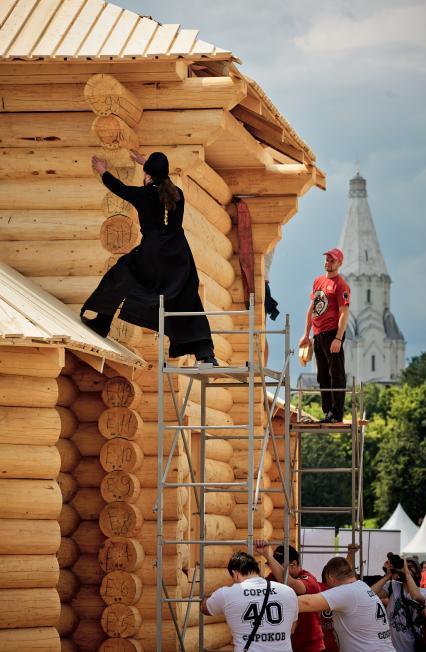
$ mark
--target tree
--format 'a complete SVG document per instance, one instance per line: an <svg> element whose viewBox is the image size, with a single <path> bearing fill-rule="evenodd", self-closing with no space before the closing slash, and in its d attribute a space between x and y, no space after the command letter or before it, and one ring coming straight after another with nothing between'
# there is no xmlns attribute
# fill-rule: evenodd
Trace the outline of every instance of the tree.
<svg viewBox="0 0 426 652"><path fill-rule="evenodd" d="M419 356L412 357L410 362L406 369L402 373L402 382L406 383L411 386L414 387L418 386L425 382L426 382L426 352L422 352Z"/></svg>
<svg viewBox="0 0 426 652"><path fill-rule="evenodd" d="M412 387L408 385L392 388L392 399L388 416L386 420L374 418L370 425L371 430L379 434L381 438L375 465L377 475L374 485L376 499L375 504L378 517L384 520L391 514L398 502L402 503L413 520L417 521L425 515L425 505L424 498L426 483L426 382L420 385Z"/></svg>

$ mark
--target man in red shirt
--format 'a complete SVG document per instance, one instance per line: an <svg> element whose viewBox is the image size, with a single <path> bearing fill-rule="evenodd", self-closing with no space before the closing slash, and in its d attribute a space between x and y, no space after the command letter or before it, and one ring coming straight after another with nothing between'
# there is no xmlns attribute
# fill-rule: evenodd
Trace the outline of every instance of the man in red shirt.
<svg viewBox="0 0 426 652"><path fill-rule="evenodd" d="M344 362L343 340L349 316L350 288L338 273L343 261L343 254L339 249L335 248L325 252L325 274L315 279L311 296L311 302L307 310L305 332L299 343L300 348L309 344L309 336L312 326L314 335L314 350L317 367L317 379L321 389L341 389L346 387L346 376ZM321 421L327 423L342 422L344 407L345 393L341 391L326 391L321 393L322 408L325 416Z"/></svg>
<svg viewBox="0 0 426 652"><path fill-rule="evenodd" d="M324 652L323 635L318 612L299 614L298 623L291 639L293 652ZM300 566L298 553L294 547L289 545L289 560L287 585L293 589L297 595L320 593L320 588L314 576ZM273 579L279 582L284 582L285 570L283 566L284 558L284 551L283 546L278 546L273 554L270 544L263 540L255 540L255 552L265 558L271 571L267 579Z"/></svg>

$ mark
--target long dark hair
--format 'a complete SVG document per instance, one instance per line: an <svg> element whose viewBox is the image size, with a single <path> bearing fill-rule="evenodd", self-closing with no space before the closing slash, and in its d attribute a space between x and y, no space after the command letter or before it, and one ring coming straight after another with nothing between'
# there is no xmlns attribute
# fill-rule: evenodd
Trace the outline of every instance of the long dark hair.
<svg viewBox="0 0 426 652"><path fill-rule="evenodd" d="M165 205L166 210L169 212L176 210L176 205L180 199L180 194L177 186L173 184L173 183L168 176L166 179L153 179L153 183L158 187L158 191L160 202Z"/></svg>

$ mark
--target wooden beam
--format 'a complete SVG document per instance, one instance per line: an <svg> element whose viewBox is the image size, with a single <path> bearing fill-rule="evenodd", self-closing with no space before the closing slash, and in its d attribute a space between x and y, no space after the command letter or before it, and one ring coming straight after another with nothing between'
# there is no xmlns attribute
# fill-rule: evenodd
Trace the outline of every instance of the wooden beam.
<svg viewBox="0 0 426 652"><path fill-rule="evenodd" d="M262 168L243 168L230 170L226 169L218 170L218 172L224 179L230 188L234 195L303 195L313 184L313 174L303 165L293 164L295 165L276 165L268 169Z"/></svg>
<svg viewBox="0 0 426 652"><path fill-rule="evenodd" d="M181 59L169 60L146 59L148 60L116 61L46 61L42 62L24 61L0 62L0 84L7 84L86 83L93 74L101 73L114 75L120 82L145 82L178 81L184 79L188 76L188 62Z"/></svg>
<svg viewBox="0 0 426 652"><path fill-rule="evenodd" d="M206 163L200 158L196 158L194 157L184 172L215 199L218 202L225 205L229 204L232 200L232 193L224 180Z"/></svg>
<svg viewBox="0 0 426 652"><path fill-rule="evenodd" d="M277 223L286 224L296 213L298 209L298 199L297 195L283 195L285 196L263 197L252 197L243 199L249 208L252 223ZM232 218L236 218L236 206L232 202L227 209Z"/></svg>
<svg viewBox="0 0 426 652"><path fill-rule="evenodd" d="M65 364L65 356L63 347L31 347L25 346L17 348L13 346L0 345L0 374L25 375L49 378L54 378L58 376Z"/></svg>
<svg viewBox="0 0 426 652"><path fill-rule="evenodd" d="M103 371L105 360L103 357L92 355L76 349L72 349L73 354L78 358L100 373L103 373Z"/></svg>
<svg viewBox="0 0 426 652"><path fill-rule="evenodd" d="M206 145L213 142L223 133L225 115L222 109L184 110L172 111L144 111L140 123L135 127L135 131L141 143L148 145L156 144L161 145L202 144Z"/></svg>
<svg viewBox="0 0 426 652"><path fill-rule="evenodd" d="M224 111L223 131L217 133L215 138L210 143L206 143L206 161L217 171L222 168L261 166L269 164L272 160L270 156L265 151L265 149L230 112Z"/></svg>
<svg viewBox="0 0 426 652"><path fill-rule="evenodd" d="M97 74L89 79L84 89L84 96L92 110L99 116L108 116L113 115L118 117L131 127L134 127L140 120L142 114L142 110L139 100L134 96L132 92L111 75L105 74Z"/></svg>

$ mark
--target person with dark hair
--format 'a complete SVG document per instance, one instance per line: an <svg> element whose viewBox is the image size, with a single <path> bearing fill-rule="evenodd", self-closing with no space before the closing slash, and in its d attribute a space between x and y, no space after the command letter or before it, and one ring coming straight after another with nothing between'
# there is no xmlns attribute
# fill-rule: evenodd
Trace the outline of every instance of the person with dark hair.
<svg viewBox="0 0 426 652"><path fill-rule="evenodd" d="M349 316L350 288L343 278L338 274L344 257L340 249L334 248L324 253L325 259L324 265L325 274L315 278L306 317L305 332L299 343L299 347L305 347L311 342L309 337L312 326L314 335L314 350L317 367L317 378L320 388L328 391L321 392L321 400L324 417L321 421L325 423L332 423L341 422L343 418L345 395L343 391L329 391L335 389L345 389L346 383L343 343Z"/></svg>
<svg viewBox="0 0 426 652"><path fill-rule="evenodd" d="M302 595L298 597L300 613L305 613L329 610L333 611L333 621L338 638L341 652L390 652L395 650L391 641L391 635L384 606L374 591L362 581L358 580L349 562L341 557L333 557L324 568L324 576L329 589L323 592L313 595Z"/></svg>
<svg viewBox="0 0 426 652"><path fill-rule="evenodd" d="M318 613L301 614L296 628L292 636L292 643L294 652L322 652L324 648L323 636ZM293 589L297 595L314 594L321 590L314 576L300 566L299 554L293 546L289 545L289 562L287 580L287 585ZM267 541L258 539L254 541L256 552L265 558L269 566L271 573L268 577L272 578L281 583L285 581L284 554L284 549L282 545L278 546L273 553L271 547Z"/></svg>
<svg viewBox="0 0 426 652"><path fill-rule="evenodd" d="M421 632L416 622L425 605L425 598L419 586L421 577L419 566L414 559L402 559L397 555L390 554L382 567L386 574L371 587L380 598L387 599L387 612L392 640L396 652L415 652L419 649L416 641L421 638ZM391 565L394 559L395 566Z"/></svg>
<svg viewBox="0 0 426 652"><path fill-rule="evenodd" d="M84 323L100 335L106 337L116 310L120 307L120 319L133 324L158 331L159 296L164 295L165 310L172 312L204 312L199 295L199 279L193 257L182 226L184 211L184 196L180 188L174 185L169 177L169 161L163 152L154 152L146 159L136 151L132 151L133 160L144 166L144 186L128 186L108 172L106 161L94 156L92 162L93 169L99 173L105 186L114 194L133 205L138 213L142 239L141 243L130 252L122 256L101 280L97 288L84 303L81 310L81 318ZM209 323L205 315L200 316L170 317L165 318L165 332L170 340L169 356L173 358L188 354L194 354L197 360L213 365L218 364L215 358ZM97 313L96 318L90 319L83 314L87 309Z"/></svg>
<svg viewBox="0 0 426 652"><path fill-rule="evenodd" d="M224 615L233 636L234 652L244 652L250 648L250 652L292 652L290 636L297 623L297 599L293 590L279 583L263 579L260 575L259 565L254 557L244 552L238 552L233 554L228 563L228 570L234 582L233 586L225 586L218 589L209 597L203 599L200 606L201 611L208 616Z"/></svg>

